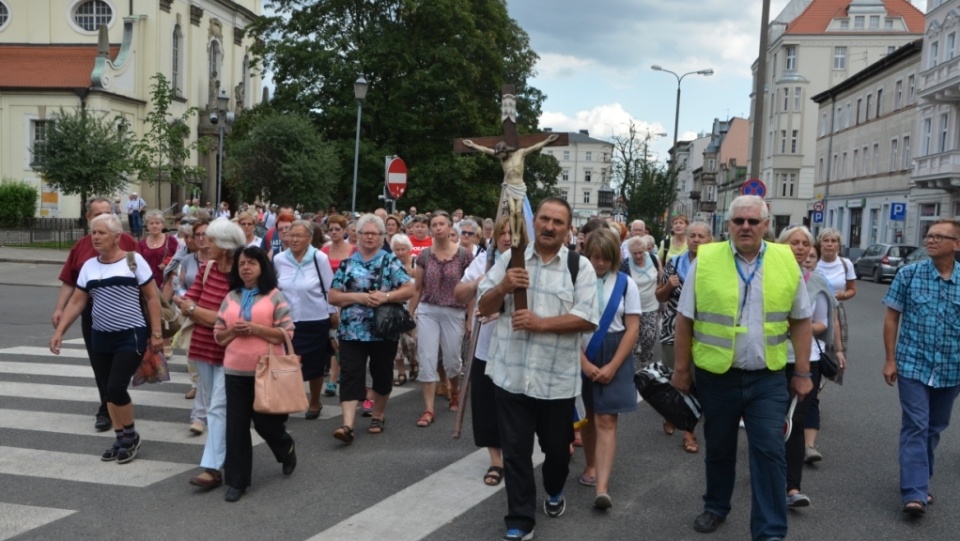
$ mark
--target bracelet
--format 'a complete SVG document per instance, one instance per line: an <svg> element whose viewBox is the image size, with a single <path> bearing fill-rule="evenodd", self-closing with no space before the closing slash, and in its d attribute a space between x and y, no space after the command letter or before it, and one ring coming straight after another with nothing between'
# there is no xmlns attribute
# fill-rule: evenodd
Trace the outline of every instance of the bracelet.
<svg viewBox="0 0 960 541"><path fill-rule="evenodd" d="M793 372L793 377L813 378L812 377L812 373L807 373L805 374L797 372Z"/></svg>
<svg viewBox="0 0 960 541"><path fill-rule="evenodd" d="M159 339L162 338L162 334L160 333L152 333L152 337L155 338Z"/></svg>

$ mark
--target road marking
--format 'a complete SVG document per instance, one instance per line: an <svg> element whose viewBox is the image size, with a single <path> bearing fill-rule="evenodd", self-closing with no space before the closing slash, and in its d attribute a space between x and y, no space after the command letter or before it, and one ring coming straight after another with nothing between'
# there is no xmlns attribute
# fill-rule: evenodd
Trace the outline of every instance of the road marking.
<svg viewBox="0 0 960 541"><path fill-rule="evenodd" d="M417 541L429 535L502 489L503 485L492 487L486 485L481 481L482 473L489 467L489 452L485 449L480 449L422 480L398 492L374 505L311 537L308 541L319 541L333 539L350 539L354 541L381 541L386 538L395 541ZM543 454L538 452L533 457L535 467L543 461Z"/></svg>
<svg viewBox="0 0 960 541"><path fill-rule="evenodd" d="M176 463L138 459L128 465L119 465L115 462L104 462L99 459L100 450L95 454L79 454L51 451L0 446L0 474L46 478L68 481L143 488L168 478L196 468L195 464ZM150 453L149 440L145 438L139 453Z"/></svg>
<svg viewBox="0 0 960 541"><path fill-rule="evenodd" d="M51 353L49 348L43 347L19 346L15 347L0 349L0 354L18 355L39 356L53 358L59 357ZM88 355L85 349L63 348L59 356L63 358L67 358L88 359Z"/></svg>
<svg viewBox="0 0 960 541"><path fill-rule="evenodd" d="M96 404L100 401L95 387L57 385L1 381L0 386L0 396L9 397L83 402ZM148 391L131 388L129 392L135 406L144 406L163 407L187 410L192 409L193 401L184 399L180 391L174 392Z"/></svg>
<svg viewBox="0 0 960 541"><path fill-rule="evenodd" d="M73 339L64 340L63 339L62 344L80 345L85 345L83 338L75 338Z"/></svg>
<svg viewBox="0 0 960 541"><path fill-rule="evenodd" d="M94 374L89 365L71 365L65 364L0 361L0 373L45 376L55 376L94 379ZM189 374L181 372L170 372L170 383L191 384L191 380Z"/></svg>
<svg viewBox="0 0 960 541"><path fill-rule="evenodd" d="M31 530L76 513L77 511L53 508L21 505L0 502L0 541L6 540Z"/></svg>
<svg viewBox="0 0 960 541"><path fill-rule="evenodd" d="M86 436L96 436L112 439L116 436L112 431L96 432L92 430L90 415L86 415L6 409L0 409L0 429L16 429ZM197 445L204 445L206 435L190 435L187 422L180 423L155 421L136 418L136 429L148 440L158 442ZM255 432L251 431L254 445L264 442Z"/></svg>

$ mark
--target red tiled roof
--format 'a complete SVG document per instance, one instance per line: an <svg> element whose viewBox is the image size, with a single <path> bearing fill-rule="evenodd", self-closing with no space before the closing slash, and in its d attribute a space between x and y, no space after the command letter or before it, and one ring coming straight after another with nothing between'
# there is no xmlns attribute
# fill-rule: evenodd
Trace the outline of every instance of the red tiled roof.
<svg viewBox="0 0 960 541"><path fill-rule="evenodd" d="M46 88L57 89L88 88L91 84L91 77L97 52L96 44L87 46L49 46L0 45L0 88ZM116 58L120 46L111 46L110 58Z"/></svg>
<svg viewBox="0 0 960 541"><path fill-rule="evenodd" d="M785 33L790 34L815 34L824 33L832 20L836 17L845 15L852 0L814 0L803 12L787 25ZM925 22L923 13L915 7L907 0L883 0L887 13L892 16L903 17L909 33L923 34Z"/></svg>

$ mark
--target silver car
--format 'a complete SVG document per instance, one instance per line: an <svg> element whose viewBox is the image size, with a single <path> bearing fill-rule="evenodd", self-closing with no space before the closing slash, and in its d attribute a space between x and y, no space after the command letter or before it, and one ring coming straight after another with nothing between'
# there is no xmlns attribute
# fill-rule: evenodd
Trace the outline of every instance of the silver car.
<svg viewBox="0 0 960 541"><path fill-rule="evenodd" d="M858 279L865 276L871 276L876 284L888 279L892 280L901 266L901 261L917 249L917 246L877 243L868 247L854 263L855 273Z"/></svg>

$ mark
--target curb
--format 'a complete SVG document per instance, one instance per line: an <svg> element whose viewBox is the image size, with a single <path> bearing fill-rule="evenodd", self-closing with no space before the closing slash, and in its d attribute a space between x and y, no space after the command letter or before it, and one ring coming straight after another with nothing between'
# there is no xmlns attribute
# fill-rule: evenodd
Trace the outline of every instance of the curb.
<svg viewBox="0 0 960 541"><path fill-rule="evenodd" d="M66 262L47 260L40 260L20 259L6 258L0 257L0 262L5 263L19 263L24 264L47 265L57 265L62 266Z"/></svg>

